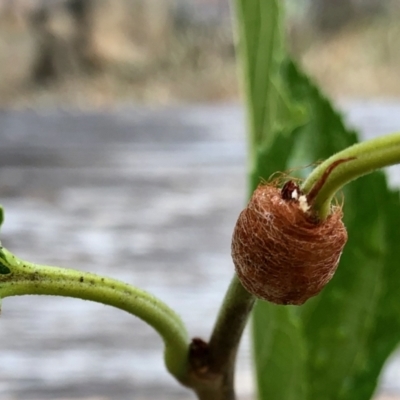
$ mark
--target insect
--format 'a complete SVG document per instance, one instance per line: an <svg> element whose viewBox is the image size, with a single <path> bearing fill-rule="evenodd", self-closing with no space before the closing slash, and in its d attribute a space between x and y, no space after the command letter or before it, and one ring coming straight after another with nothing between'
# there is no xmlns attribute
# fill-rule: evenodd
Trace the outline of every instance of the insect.
<svg viewBox="0 0 400 400"><path fill-rule="evenodd" d="M294 181L290 180L284 184L284 185L281 190L281 193L282 199L287 200L297 200L302 193L300 188Z"/></svg>

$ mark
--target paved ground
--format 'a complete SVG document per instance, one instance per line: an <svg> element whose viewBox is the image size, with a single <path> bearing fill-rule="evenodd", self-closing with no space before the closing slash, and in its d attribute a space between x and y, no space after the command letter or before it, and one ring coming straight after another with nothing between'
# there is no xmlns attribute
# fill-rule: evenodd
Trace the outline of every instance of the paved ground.
<svg viewBox="0 0 400 400"><path fill-rule="evenodd" d="M21 257L38 262L67 266L113 276L151 291L179 311L193 335L206 336L210 330L219 304L232 273L232 265L229 254L230 237L235 220L245 200L245 150L243 113L237 105L171 108L161 110L121 108L94 114L81 114L77 112L22 112L0 111L0 199L7 211L2 233L3 244ZM190 393L176 385L165 371L160 354L162 346L157 336L141 322L120 311L92 303L60 298L21 297L3 300L0 330L0 398L7 400L71 399L104 400L194 399ZM342 105L349 113L349 121L362 128L366 136L396 130L400 124L400 103L354 103ZM241 351L238 373L238 391L242 399L250 398L252 387L248 342L245 338ZM399 363L395 360L387 370L381 386L384 392L399 393ZM400 182L400 174L393 170L393 181Z"/></svg>

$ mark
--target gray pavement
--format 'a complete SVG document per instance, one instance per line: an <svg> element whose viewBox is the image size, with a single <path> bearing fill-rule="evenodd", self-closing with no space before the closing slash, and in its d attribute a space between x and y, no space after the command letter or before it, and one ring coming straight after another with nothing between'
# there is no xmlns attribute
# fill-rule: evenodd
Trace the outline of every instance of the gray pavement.
<svg viewBox="0 0 400 400"><path fill-rule="evenodd" d="M1 236L4 245L19 256L31 261L75 268L112 276L141 287L157 295L177 310L187 324L191 335L207 337L212 327L217 310L233 271L229 253L231 232L245 199L245 162L244 115L239 105L213 106L194 106L158 109L121 107L101 112L83 114L78 111L0 111L0 200L4 206L6 217ZM0 398L5 400L84 399L142 400L155 399L194 399L190 392L178 386L164 369L161 353L162 343L156 334L140 321L121 311L97 304L66 298L22 297L3 300L0 327ZM365 137L396 130L400 125L400 103L349 102L341 104L351 123L361 128ZM239 398L249 398L253 390L247 335L241 348L237 382ZM381 386L382 391L400 394L400 363L395 359L386 370ZM392 183L400 183L398 170L391 169Z"/></svg>

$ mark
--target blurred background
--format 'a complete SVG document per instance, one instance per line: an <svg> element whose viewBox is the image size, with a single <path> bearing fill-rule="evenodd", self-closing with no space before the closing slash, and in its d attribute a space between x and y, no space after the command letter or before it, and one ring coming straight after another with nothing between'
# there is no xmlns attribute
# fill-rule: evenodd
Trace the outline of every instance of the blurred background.
<svg viewBox="0 0 400 400"><path fill-rule="evenodd" d="M181 102L229 101L239 98L237 81L229 0L1 0L0 5L0 77L0 105L8 107L71 105L90 108L129 101L151 104L167 104ZM400 28L397 22L400 15L400 2L396 0L287 0L287 28L289 44L293 54L330 94L336 96L397 96L400 91L399 69L400 51L397 39Z"/></svg>
<svg viewBox="0 0 400 400"><path fill-rule="evenodd" d="M246 164L245 119L240 100L230 5L229 0L0 0L0 200L5 209L5 223L2 229L2 243L19 256L31 261L81 269L108 275L142 287L160 297L179 312L187 324L190 336L207 337L232 273L229 238L246 197L245 168ZM191 393L179 387L165 371L161 355L162 343L154 332L138 320L122 312L93 303L61 298L22 297L3 300L0 324L0 398L6 400L106 400L194 399ZM360 129L363 139L400 129L400 56L399 33L400 2L396 0L287 0L286 28L290 52L337 102L350 124ZM251 399L254 389L247 332L239 356L237 387L240 399ZM395 399L400 392L400 356L394 355L385 369L377 394L380 399ZM390 168L390 184L400 184L400 172Z"/></svg>

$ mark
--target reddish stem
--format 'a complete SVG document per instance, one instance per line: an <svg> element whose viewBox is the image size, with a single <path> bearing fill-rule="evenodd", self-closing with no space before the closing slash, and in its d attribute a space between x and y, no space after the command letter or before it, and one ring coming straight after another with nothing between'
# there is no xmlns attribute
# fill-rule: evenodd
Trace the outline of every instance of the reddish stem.
<svg viewBox="0 0 400 400"><path fill-rule="evenodd" d="M320 179L314 184L310 191L307 195L307 201L310 206L314 200L326 181L329 176L336 167L345 162L356 159L356 157L348 157L350 158L346 158L337 160L330 165L324 172Z"/></svg>

